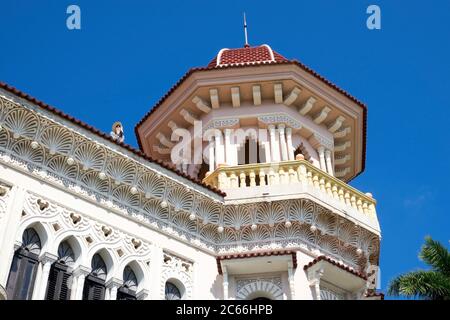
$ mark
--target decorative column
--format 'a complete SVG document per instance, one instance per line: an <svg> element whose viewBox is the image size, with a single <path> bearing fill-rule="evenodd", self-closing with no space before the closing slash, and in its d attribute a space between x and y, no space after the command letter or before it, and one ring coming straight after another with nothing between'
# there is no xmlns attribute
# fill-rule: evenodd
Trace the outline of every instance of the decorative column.
<svg viewBox="0 0 450 320"><path fill-rule="evenodd" d="M276 144L275 130L275 126L273 125L269 125L268 127L270 138L270 143L271 157L271 161L273 162L275 162L279 161L279 148L277 142Z"/></svg>
<svg viewBox="0 0 450 320"><path fill-rule="evenodd" d="M225 129L224 135L225 135L225 158L225 162L227 165L231 165L233 162L233 156L231 142L231 130L229 129Z"/></svg>
<svg viewBox="0 0 450 320"><path fill-rule="evenodd" d="M224 147L222 141L223 140L221 131L220 130L216 130L215 133L215 149L216 167L217 167L220 165L225 163L224 154Z"/></svg>
<svg viewBox="0 0 450 320"><path fill-rule="evenodd" d="M319 158L320 162L320 168L324 171L326 172L327 171L326 169L325 156L324 151L325 153L325 148L323 146L319 146L318 149Z"/></svg>
<svg viewBox="0 0 450 320"><path fill-rule="evenodd" d="M107 291L109 291L109 293L105 300L117 300L117 291L119 287L123 285L123 281L119 279L115 278L111 278L106 284Z"/></svg>
<svg viewBox="0 0 450 320"><path fill-rule="evenodd" d="M293 268L293 264L290 260L290 262L288 262L288 279L290 288L291 296L291 300L295 300L295 288L294 275Z"/></svg>
<svg viewBox="0 0 450 320"><path fill-rule="evenodd" d="M292 140L292 128L288 127L287 129L286 127L286 137L288 153L288 159L291 161L295 160L294 154L294 150Z"/></svg>
<svg viewBox="0 0 450 320"><path fill-rule="evenodd" d="M321 300L320 291L320 281L324 273L324 271L323 266L322 268L314 270L309 270L307 276L309 281L310 287L314 288L315 300Z"/></svg>
<svg viewBox="0 0 450 320"><path fill-rule="evenodd" d="M228 288L229 284L228 279L228 275L226 267L224 265L223 270L223 298L224 300L228 300Z"/></svg>
<svg viewBox="0 0 450 320"><path fill-rule="evenodd" d="M327 171L330 175L334 176L333 164L332 163L331 151L327 149L326 151L325 149L325 156Z"/></svg>
<svg viewBox="0 0 450 320"><path fill-rule="evenodd" d="M82 300L85 278L91 271L91 268L89 268L84 266L80 266L73 271L73 275L76 279L73 286L72 287L73 293L73 297L72 295L73 300Z"/></svg>
<svg viewBox="0 0 450 320"><path fill-rule="evenodd" d="M45 300L46 288L47 290L48 283L49 273L51 266L58 258L58 257L52 254L48 253L44 253L42 257L41 256L42 270L40 277L41 278L36 278L36 291L33 295L33 299L36 300Z"/></svg>
<svg viewBox="0 0 450 320"><path fill-rule="evenodd" d="M209 172L211 172L212 173L215 169L215 161L214 157L215 153L214 142L214 138L212 137L210 138L209 149Z"/></svg>
<svg viewBox="0 0 450 320"><path fill-rule="evenodd" d="M279 135L279 143L280 141L282 159L283 161L287 161L288 159L288 151L286 142L285 131L285 126L284 124L280 124L278 125Z"/></svg>

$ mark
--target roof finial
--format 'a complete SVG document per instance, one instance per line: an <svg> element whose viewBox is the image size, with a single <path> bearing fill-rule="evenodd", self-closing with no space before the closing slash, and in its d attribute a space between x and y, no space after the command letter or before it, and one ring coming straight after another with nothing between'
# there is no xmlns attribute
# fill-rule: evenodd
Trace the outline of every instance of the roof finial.
<svg viewBox="0 0 450 320"><path fill-rule="evenodd" d="M246 15L244 11L244 29L245 39L245 43L244 47L249 47L248 41L247 26L246 19Z"/></svg>

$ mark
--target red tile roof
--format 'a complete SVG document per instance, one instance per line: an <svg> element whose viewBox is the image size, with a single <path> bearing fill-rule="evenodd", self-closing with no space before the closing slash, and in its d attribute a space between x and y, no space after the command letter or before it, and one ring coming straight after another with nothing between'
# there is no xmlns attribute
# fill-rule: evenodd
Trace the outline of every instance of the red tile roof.
<svg viewBox="0 0 450 320"><path fill-rule="evenodd" d="M253 252L237 254L223 255L216 258L218 270L219 274L222 274L221 260L226 260L237 259L257 257L270 256L275 256L290 255L292 256L293 268L297 268L297 260L296 253L295 251L287 250L279 250L275 251L267 251Z"/></svg>
<svg viewBox="0 0 450 320"><path fill-rule="evenodd" d="M165 163L161 160L152 158L140 151L127 144L119 142L113 139L108 135L76 118L73 117L61 111L56 108L45 103L5 83L0 81L0 88L5 90L36 105L81 127L88 130L96 135L109 141L123 148L148 161L155 163L164 168L174 172L180 176L185 178L224 197L227 195L224 192L216 188L206 184L178 170L174 167Z"/></svg>
<svg viewBox="0 0 450 320"><path fill-rule="evenodd" d="M361 171L349 179L350 180L357 176L365 170L366 154L367 126L367 106L362 102L347 92L325 78L313 70L297 60L289 60L272 50L274 57L274 61L260 62L255 61L243 63L242 60L249 60L249 56L245 56L245 59L238 60L241 54L234 55L234 52L241 49L228 49L228 51L233 51L229 54L235 57L235 61L241 61L240 63L228 64L217 64L217 56L205 67L198 67L189 69L167 92L144 116L135 127L135 131L140 149L143 150L143 145L140 137L138 133L138 129L164 102L177 88L193 74L197 72L209 71L213 70L229 68L242 68L254 66L277 65L293 65L297 66L306 72L312 75L330 87L343 95L360 106L363 110L363 130L362 153L362 160ZM261 48L259 47L242 48L244 49L249 49L251 53L255 48ZM261 55L258 59L262 59Z"/></svg>
<svg viewBox="0 0 450 320"><path fill-rule="evenodd" d="M312 261L303 267L305 271L314 265L321 261L325 261L352 274L361 278L365 280L367 280L367 276L365 274L355 270L328 257L323 255L316 258Z"/></svg>
<svg viewBox="0 0 450 320"><path fill-rule="evenodd" d="M255 47L248 47L233 49L224 49L220 50L218 54L208 65L208 67L226 66L235 65L251 65L265 63L289 61L281 55L275 52L267 45L262 45Z"/></svg>

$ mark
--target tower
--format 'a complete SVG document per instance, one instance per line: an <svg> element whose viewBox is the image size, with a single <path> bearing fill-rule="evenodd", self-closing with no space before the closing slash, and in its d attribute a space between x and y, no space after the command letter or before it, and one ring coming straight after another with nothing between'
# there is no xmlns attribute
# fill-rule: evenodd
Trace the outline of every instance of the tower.
<svg viewBox="0 0 450 320"><path fill-rule="evenodd" d="M224 297L230 293L228 277L234 279L233 288L248 286L245 277L256 272L261 277L282 271L286 273L293 298L297 287L293 269L294 263L288 252L275 259L270 245L242 246L239 239L251 239L255 244L277 238L280 245L273 247L303 250L316 256L315 260L303 265L315 299L360 297L373 293L372 280L367 281L367 277L373 277L379 258L380 229L375 208L376 202L372 194L359 191L347 184L365 169L367 109L363 103L300 62L287 59L267 45L246 47L220 50L207 66L189 70L137 125L135 129L141 149L147 155L174 166L181 172L226 193L223 206L233 212L227 221L217 221L218 231L223 236L236 239L234 249L236 256L217 257L223 275ZM244 294L236 288L234 298ZM239 259L242 253L248 255L248 259Z"/></svg>

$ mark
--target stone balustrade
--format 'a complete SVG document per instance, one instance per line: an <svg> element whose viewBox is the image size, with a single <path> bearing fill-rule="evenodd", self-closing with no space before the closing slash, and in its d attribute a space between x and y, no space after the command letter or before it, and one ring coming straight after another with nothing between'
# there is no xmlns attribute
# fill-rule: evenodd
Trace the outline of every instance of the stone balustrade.
<svg viewBox="0 0 450 320"><path fill-rule="evenodd" d="M290 185L294 188L301 185L306 189L312 189L316 193L322 194L322 198L333 199L371 218L376 219L376 213L375 209L376 201L369 192L365 194L359 191L342 181L316 167L304 159L298 158L297 160L274 163L262 163L232 166L223 165L207 175L202 182L204 182L226 192L231 189L236 189L249 190L245 188L256 188L260 187Z"/></svg>

